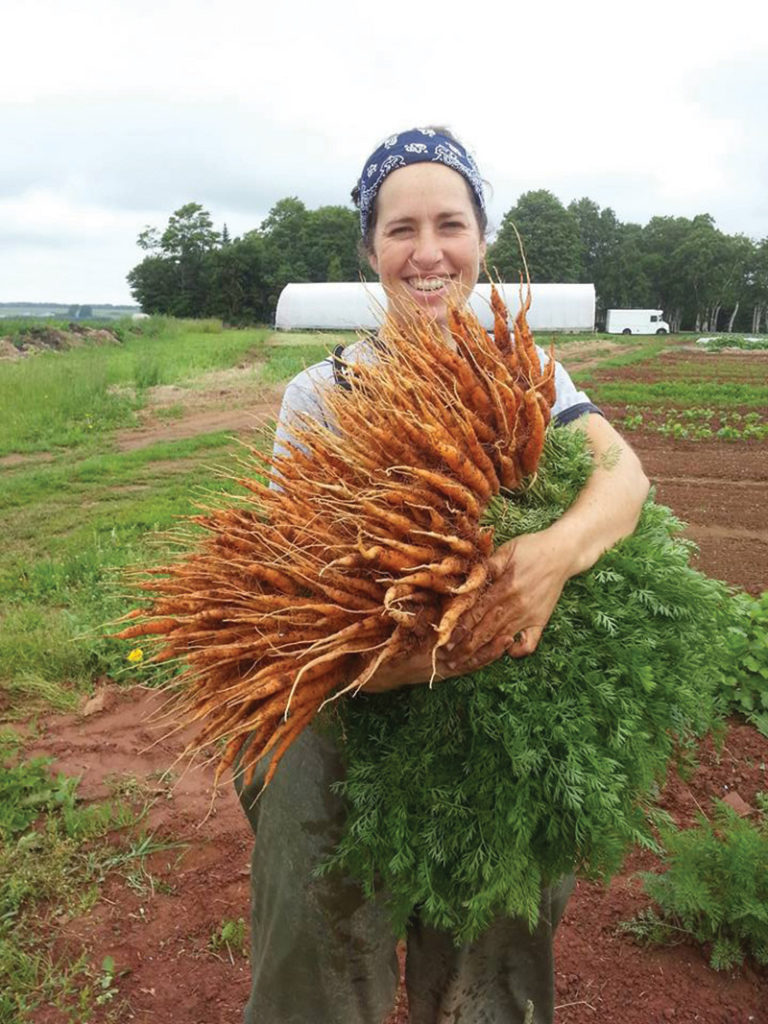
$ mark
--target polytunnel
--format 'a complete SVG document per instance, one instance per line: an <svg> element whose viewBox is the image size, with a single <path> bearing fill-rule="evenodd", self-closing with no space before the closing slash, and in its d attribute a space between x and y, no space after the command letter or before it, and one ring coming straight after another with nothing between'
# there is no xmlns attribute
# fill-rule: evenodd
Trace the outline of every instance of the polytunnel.
<svg viewBox="0 0 768 1024"><path fill-rule="evenodd" d="M384 319L385 295L380 283L359 282L323 283L293 283L285 286L278 299L275 321L276 328L283 330L317 329L322 330L375 330ZM574 332L594 330L595 306L594 284L569 284L537 283L531 285L532 303L527 317L533 331L557 331ZM493 321L490 305L490 284L478 284L470 298L470 304L485 328L491 328ZM520 305L520 283L502 283L498 285L512 318Z"/></svg>

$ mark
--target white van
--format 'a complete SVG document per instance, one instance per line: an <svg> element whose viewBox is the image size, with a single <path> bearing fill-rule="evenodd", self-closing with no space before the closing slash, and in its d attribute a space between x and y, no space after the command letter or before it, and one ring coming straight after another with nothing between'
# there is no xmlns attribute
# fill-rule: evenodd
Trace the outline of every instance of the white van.
<svg viewBox="0 0 768 1024"><path fill-rule="evenodd" d="M606 332L613 334L657 334L661 335L669 333L669 325L663 318L663 311L656 309L609 309L606 314Z"/></svg>

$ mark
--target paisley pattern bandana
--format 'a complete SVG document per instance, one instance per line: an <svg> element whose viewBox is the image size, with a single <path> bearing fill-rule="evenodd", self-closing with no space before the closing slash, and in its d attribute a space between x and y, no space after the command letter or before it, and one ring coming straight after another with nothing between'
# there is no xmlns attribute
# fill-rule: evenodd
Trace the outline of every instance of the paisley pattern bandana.
<svg viewBox="0 0 768 1024"><path fill-rule="evenodd" d="M390 136L367 160L359 180L359 206L361 231L364 238L368 229L375 199L381 184L392 171L418 162L439 162L455 170L466 179L481 209L485 210L483 184L475 161L461 144L430 128L421 128Z"/></svg>

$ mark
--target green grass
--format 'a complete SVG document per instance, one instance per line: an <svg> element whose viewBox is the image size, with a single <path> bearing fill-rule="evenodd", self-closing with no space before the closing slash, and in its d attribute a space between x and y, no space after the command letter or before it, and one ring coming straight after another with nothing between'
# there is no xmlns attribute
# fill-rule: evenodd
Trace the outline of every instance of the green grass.
<svg viewBox="0 0 768 1024"><path fill-rule="evenodd" d="M591 381L589 385L590 397L599 404L656 405L662 404L673 405L677 407L706 406L718 408L755 408L768 406L768 386L727 382L700 382L660 380L656 382L608 381ZM576 375L580 383L585 383L585 379Z"/></svg>
<svg viewBox="0 0 768 1024"><path fill-rule="evenodd" d="M0 473L0 512L4 526L4 542L0 554L0 686L9 695L11 707L21 712L45 704L66 710L103 674L121 679L130 668L131 678L152 678L149 668L127 665L129 646L108 636L108 624L135 604L136 596L129 593L121 573L128 566L161 563L174 549L166 532L195 510L195 502L235 487L226 476L235 472L241 452L225 432L123 453L61 458L54 463Z"/></svg>
<svg viewBox="0 0 768 1024"><path fill-rule="evenodd" d="M262 380L266 383L272 384L289 380L306 367L322 361L338 344L333 337L322 341L309 341L305 343L269 348L266 365L263 371Z"/></svg>
<svg viewBox="0 0 768 1024"><path fill-rule="evenodd" d="M145 389L156 385L182 382L208 371L235 365L245 356L261 355L268 332L262 329L223 331L217 322L171 321L164 317L142 322L142 334L124 326L120 331L124 339L123 344L84 347L64 352L44 352L16 362L0 362L0 455L14 452L25 453L75 447L98 448L111 431L134 424L136 411L143 406Z"/></svg>
<svg viewBox="0 0 768 1024"><path fill-rule="evenodd" d="M766 365L764 360L751 360L747 357L729 361L725 366L720 359L714 358L691 360L687 359L677 359L673 362L669 361L661 361L650 369L657 370L660 378L686 380L693 377L700 380L713 378L717 380L726 379L733 382L734 378L746 381L764 381L766 377Z"/></svg>

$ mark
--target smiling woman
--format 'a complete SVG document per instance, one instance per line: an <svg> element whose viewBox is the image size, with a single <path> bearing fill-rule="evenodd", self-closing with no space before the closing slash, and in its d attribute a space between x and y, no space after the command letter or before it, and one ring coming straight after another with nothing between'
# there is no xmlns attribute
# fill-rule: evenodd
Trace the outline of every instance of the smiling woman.
<svg viewBox="0 0 768 1024"><path fill-rule="evenodd" d="M388 913L377 900L367 900L355 879L316 872L340 840L347 810L335 787L345 776L344 747L319 728L306 728L286 752L268 788L259 796L269 765L260 766L252 783L237 778L241 799L255 834L252 877L252 990L245 1021L278 1024L318 1021L328 1024L381 1024L392 1006L397 982L395 939ZM384 365L389 348L401 354L412 372L411 342L424 337L413 326L428 320L448 347L459 343L452 330L476 283L485 249L485 206L482 179L468 150L441 128L421 128L388 137L367 159L353 196L359 209L363 247L385 290L388 317L377 338L365 338L346 348L343 360L333 357L302 372L287 387L276 436L276 453L296 452L296 426L333 423L329 408L358 364ZM378 693L469 675L506 654L521 659L535 650L567 580L593 565L604 551L634 529L649 485L635 456L559 364L555 364L552 421L559 426L581 419L598 464L575 502L553 525L500 545L481 567L485 585L438 651L432 634L385 662L379 658L366 676L365 689ZM570 876L541 888L538 922L532 931L527 920L502 914L476 940L457 949L451 935L427 924L423 908L409 924L406 974L411 1024L439 1024L460 1018L464 1024L551 1024L554 1006L552 939L573 882ZM405 499L396 517L408 527L399 549L424 550L413 512ZM490 411L477 425L490 446L504 446ZM496 325L499 347L510 343L510 331L501 312ZM539 408L539 397L536 384L526 393L531 408ZM441 452L461 449L461 438L450 436ZM479 343L466 351L469 360L483 360ZM547 354L537 349L536 368L548 366ZM396 377L404 395L412 396L408 380ZM462 448L458 459L445 465L461 466L468 458ZM461 359L450 363L459 378Z"/></svg>

